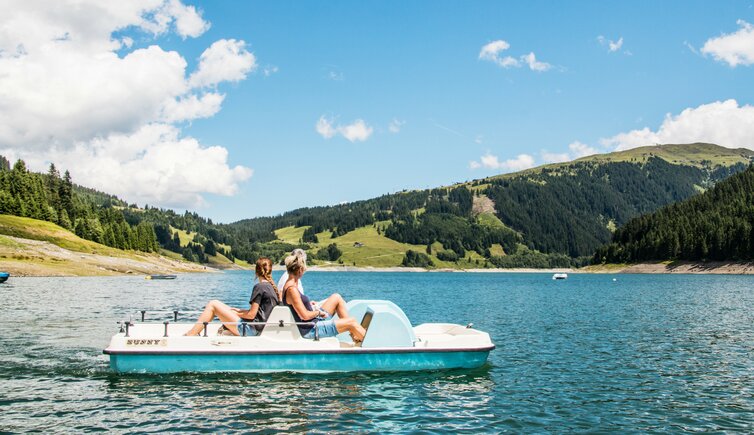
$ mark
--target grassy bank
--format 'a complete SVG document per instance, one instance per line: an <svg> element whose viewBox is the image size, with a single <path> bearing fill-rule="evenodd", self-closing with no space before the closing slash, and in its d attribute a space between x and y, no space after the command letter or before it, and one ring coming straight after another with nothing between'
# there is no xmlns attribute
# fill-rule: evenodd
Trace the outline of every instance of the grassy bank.
<svg viewBox="0 0 754 435"><path fill-rule="evenodd" d="M94 242L82 239L69 231L50 222L8 215L0 215L0 270L9 272L17 276L82 276L195 272L211 270L204 266L187 262L181 259L157 254L111 248Z"/></svg>

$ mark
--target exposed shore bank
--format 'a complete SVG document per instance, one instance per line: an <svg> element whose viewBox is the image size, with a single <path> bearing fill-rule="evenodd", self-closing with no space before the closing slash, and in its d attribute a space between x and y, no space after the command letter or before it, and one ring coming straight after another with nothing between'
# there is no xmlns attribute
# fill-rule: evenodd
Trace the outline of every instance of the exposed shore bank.
<svg viewBox="0 0 754 435"><path fill-rule="evenodd" d="M123 251L123 256L115 256L102 253L79 252L66 249L49 242L2 235L0 246L0 271L9 272L13 276L89 276L166 274L217 271L217 269L155 254L150 254L133 251Z"/></svg>
<svg viewBox="0 0 754 435"><path fill-rule="evenodd" d="M8 236L3 236L4 242L0 244L0 271L10 272L14 276L86 276L137 275L212 272L218 272L217 268L188 262L159 255L129 251L120 256L108 255L104 253L92 253L71 251L48 242ZM364 267L337 265L313 265L308 270L320 272L405 272L416 273L425 272L514 273L567 273L571 274L592 273L612 274L623 273L658 274L678 273L691 274L754 274L754 262L656 262L627 265L606 265L588 266L580 269L564 268L540 269L530 268L496 269L429 269L410 267ZM231 265L232 269L244 269L240 266ZM284 267L277 265L274 270L282 270Z"/></svg>

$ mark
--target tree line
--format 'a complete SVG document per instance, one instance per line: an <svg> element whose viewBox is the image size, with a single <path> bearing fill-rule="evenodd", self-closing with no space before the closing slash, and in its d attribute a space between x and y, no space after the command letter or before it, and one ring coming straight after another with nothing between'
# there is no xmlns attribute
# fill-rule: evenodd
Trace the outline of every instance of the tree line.
<svg viewBox="0 0 754 435"><path fill-rule="evenodd" d="M592 259L593 263L627 263L647 261L680 260L698 261L711 260L754 260L754 166L717 183L713 188L688 200L667 206L655 212L632 219L616 231L611 242L597 249Z"/></svg>
<svg viewBox="0 0 754 435"><path fill-rule="evenodd" d="M126 205L115 197L90 189L81 188L73 184L70 174L67 170L62 177L55 165L51 164L46 175L28 171L24 160L18 160L11 169L8 160L3 157L0 161L0 213L37 219L52 222L72 231L81 238L119 249L129 249L150 252L158 251L159 247L153 227L147 222L139 222L134 225L129 224L124 218L124 214L114 207Z"/></svg>

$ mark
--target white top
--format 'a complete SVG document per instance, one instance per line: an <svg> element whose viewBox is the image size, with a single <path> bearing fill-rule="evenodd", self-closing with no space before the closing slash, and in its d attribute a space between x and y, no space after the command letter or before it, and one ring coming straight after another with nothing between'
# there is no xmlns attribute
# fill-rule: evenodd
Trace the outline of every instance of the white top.
<svg viewBox="0 0 754 435"><path fill-rule="evenodd" d="M279 280L277 286L280 291L284 290L284 286L287 281L289 277L289 275L287 271L286 270ZM298 289L301 294L305 294L304 293L303 285L301 280L299 280L298 283Z"/></svg>

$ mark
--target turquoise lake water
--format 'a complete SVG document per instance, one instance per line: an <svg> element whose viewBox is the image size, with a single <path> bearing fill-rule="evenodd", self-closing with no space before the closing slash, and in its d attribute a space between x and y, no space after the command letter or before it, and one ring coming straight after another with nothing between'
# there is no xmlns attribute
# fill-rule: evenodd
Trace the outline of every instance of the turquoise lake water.
<svg viewBox="0 0 754 435"><path fill-rule="evenodd" d="M550 274L422 273L370 273L310 272L303 277L306 293L318 299L337 290L348 299L390 299L402 307L414 325L426 322L474 323L475 327L489 333L497 346L482 369L439 372L311 375L282 374L266 375L243 374L115 375L109 371L108 358L101 352L117 329L116 321L140 309L201 309L208 299L218 299L246 308L253 274L247 272L183 275L173 281L148 281L138 277L88 278L14 278L0 286L0 387L0 432L73 432L94 431L133 432L187 431L192 432L448 432L666 432L686 431L754 432L754 277L685 275L570 275L567 281L553 281Z"/></svg>

